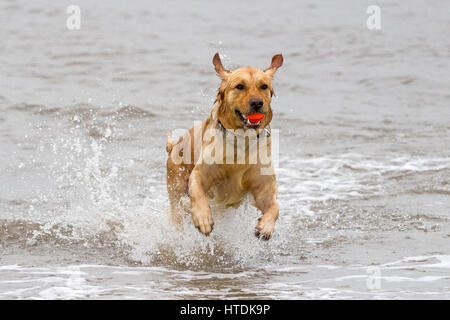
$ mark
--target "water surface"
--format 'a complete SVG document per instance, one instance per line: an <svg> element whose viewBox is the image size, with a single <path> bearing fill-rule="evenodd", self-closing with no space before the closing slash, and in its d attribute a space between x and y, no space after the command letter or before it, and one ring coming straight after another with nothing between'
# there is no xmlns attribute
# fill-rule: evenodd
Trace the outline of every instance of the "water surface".
<svg viewBox="0 0 450 320"><path fill-rule="evenodd" d="M374 32L366 29L366 4L348 0L345 5L332 1L287 1L272 3L189 1L189 5L173 1L94 2L77 0L83 18L80 31L66 30L67 3L48 1L4 1L0 5L2 49L0 53L0 299L109 299L232 299L343 299L411 299L450 298L450 49L449 1L379 2L382 12L382 30ZM202 237L187 218L183 232L176 232L168 221L168 199L165 183L165 131L188 128L209 115L219 82L210 63L214 52L220 51L227 69L245 65L267 68L273 54L283 52L285 63L275 76L272 127L280 129L280 162L277 174L279 189L280 216L273 239L267 242L257 240L253 233L259 213L246 200L241 208L228 210L224 215L214 215L216 225L210 238Z"/></svg>

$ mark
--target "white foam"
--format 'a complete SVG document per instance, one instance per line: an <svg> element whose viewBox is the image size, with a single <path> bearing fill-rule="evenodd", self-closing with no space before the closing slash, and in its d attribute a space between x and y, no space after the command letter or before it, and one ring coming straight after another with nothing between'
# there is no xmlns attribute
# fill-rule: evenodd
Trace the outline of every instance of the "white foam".
<svg viewBox="0 0 450 320"><path fill-rule="evenodd" d="M422 256L406 257L400 260L389 263L386 263L380 266L390 269L401 269L416 268L420 269L427 268L450 269L450 255L432 255L428 256ZM436 259L440 262L436 263L412 264L410 264L411 262L416 263L424 262L428 262L433 259Z"/></svg>

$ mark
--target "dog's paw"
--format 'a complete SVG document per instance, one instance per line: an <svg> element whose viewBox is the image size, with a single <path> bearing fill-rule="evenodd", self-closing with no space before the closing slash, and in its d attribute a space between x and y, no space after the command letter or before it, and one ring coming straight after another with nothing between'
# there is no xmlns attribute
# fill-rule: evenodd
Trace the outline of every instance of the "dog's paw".
<svg viewBox="0 0 450 320"><path fill-rule="evenodd" d="M202 233L206 236L209 236L213 229L214 223L211 214L207 214L203 215L193 215L193 221L196 228Z"/></svg>
<svg viewBox="0 0 450 320"><path fill-rule="evenodd" d="M255 231L255 236L260 239L267 240L269 240L273 234L275 225L273 222L265 221L261 219L260 219Z"/></svg>

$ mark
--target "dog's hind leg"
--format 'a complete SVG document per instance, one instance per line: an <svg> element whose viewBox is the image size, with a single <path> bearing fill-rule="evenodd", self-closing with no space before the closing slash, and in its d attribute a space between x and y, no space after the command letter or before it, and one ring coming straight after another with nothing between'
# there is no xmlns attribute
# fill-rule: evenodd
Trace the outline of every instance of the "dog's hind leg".
<svg viewBox="0 0 450 320"><path fill-rule="evenodd" d="M190 167L182 164L176 165L169 156L167 163L167 188L169 196L170 202L170 218L173 223L177 226L177 228L181 229L183 216L190 213L189 211L189 207L185 204L189 202L188 193L188 185L190 173Z"/></svg>
<svg viewBox="0 0 450 320"><path fill-rule="evenodd" d="M167 188L169 196L170 204L170 219L173 224L179 229L181 229L183 216L189 213L189 211L184 202L189 201L187 189L188 180L182 179L179 176L176 182L171 181L172 179L168 178L167 184Z"/></svg>
<svg viewBox="0 0 450 320"><path fill-rule="evenodd" d="M170 221L175 225L178 230L182 230L183 209L182 208L181 199L170 199Z"/></svg>

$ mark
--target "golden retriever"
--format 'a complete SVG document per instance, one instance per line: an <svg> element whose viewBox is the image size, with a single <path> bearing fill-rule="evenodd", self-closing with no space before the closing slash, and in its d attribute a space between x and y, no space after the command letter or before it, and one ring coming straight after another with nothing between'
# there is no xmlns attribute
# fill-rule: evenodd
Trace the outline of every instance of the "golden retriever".
<svg viewBox="0 0 450 320"><path fill-rule="evenodd" d="M279 215L276 179L273 171L266 175L262 171L264 165L257 154L262 152L261 146L265 144L270 163L271 151L270 123L273 115L270 103L274 92L271 83L275 72L283 63L283 56L279 54L273 56L271 64L267 69L263 70L252 67L242 67L232 71L226 70L223 66L218 53L213 57L213 64L221 82L215 103L210 115L206 120L187 131L177 142L173 142L168 134L166 148L169 155L167 162L167 185L170 201L172 221L180 225L183 213L190 212L194 224L204 235L209 236L214 224L209 201L235 207L239 206L245 194L250 193L254 198L254 206L263 212L257 223L255 235L264 239L270 239L274 231L275 223ZM236 161L240 150L244 156L244 162ZM188 196L191 204L184 208L183 202ZM259 149L250 148L251 143L257 144ZM244 147L239 146L239 140L244 141ZM249 161L256 157L256 161Z"/></svg>

